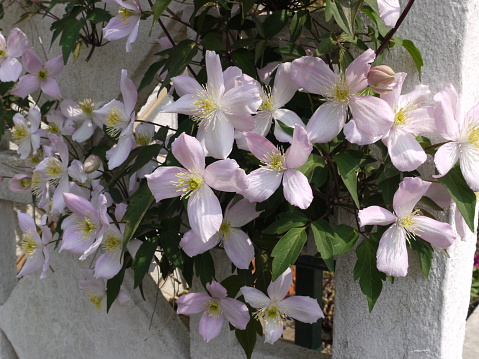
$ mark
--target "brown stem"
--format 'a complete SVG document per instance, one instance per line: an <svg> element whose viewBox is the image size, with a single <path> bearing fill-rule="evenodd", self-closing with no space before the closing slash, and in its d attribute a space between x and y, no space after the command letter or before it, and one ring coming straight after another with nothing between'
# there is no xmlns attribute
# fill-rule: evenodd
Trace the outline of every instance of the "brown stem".
<svg viewBox="0 0 479 359"><path fill-rule="evenodd" d="M394 28L390 31L389 32L384 40L380 46L376 51L376 56L379 56L384 50L388 45L395 33L402 23L404 19L407 15L415 0L409 0L408 3L403 11L400 16Z"/></svg>

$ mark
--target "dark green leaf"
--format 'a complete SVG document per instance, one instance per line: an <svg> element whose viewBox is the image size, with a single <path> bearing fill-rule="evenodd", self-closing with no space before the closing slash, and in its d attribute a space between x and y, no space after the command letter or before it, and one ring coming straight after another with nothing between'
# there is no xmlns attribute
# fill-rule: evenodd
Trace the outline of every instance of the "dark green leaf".
<svg viewBox="0 0 479 359"><path fill-rule="evenodd" d="M301 10L297 12L296 12L291 20L290 29L291 36L290 41L293 42L298 38L301 33L306 22L309 16L309 11L307 10Z"/></svg>
<svg viewBox="0 0 479 359"><path fill-rule="evenodd" d="M124 236L123 249L123 253L126 249L126 246L133 237L134 234L150 205L153 203L154 199L148 186L143 184L138 190L131 198L126 212L122 219L122 222L126 222Z"/></svg>
<svg viewBox="0 0 479 359"><path fill-rule="evenodd" d="M254 55L246 49L235 49L231 54L232 59L234 64L242 70L247 74L255 78L257 78L256 68L254 64Z"/></svg>
<svg viewBox="0 0 479 359"><path fill-rule="evenodd" d="M84 19L76 20L71 19L69 23L63 30L61 38L59 43L62 47L63 60L66 65L70 54L72 52L75 45L79 39L80 31L85 24Z"/></svg>
<svg viewBox="0 0 479 359"><path fill-rule="evenodd" d="M319 219L312 223L311 227L316 245L317 248L330 272L334 272L334 250L333 248L334 234L333 230L327 221Z"/></svg>
<svg viewBox="0 0 479 359"><path fill-rule="evenodd" d="M300 227L304 226L308 221L308 217L301 212L295 210L291 212L284 212L279 214L278 219L265 229L262 232L266 234L282 234L288 231L293 228Z"/></svg>
<svg viewBox="0 0 479 359"><path fill-rule="evenodd" d="M54 100L50 101L47 101L41 106L40 111L43 117L44 116L45 116L55 104L57 102Z"/></svg>
<svg viewBox="0 0 479 359"><path fill-rule="evenodd" d="M148 272L158 245L159 238L156 235L155 237L146 239L139 248L135 256L132 266L134 270L134 288L138 287L142 282L144 277Z"/></svg>
<svg viewBox="0 0 479 359"><path fill-rule="evenodd" d="M94 8L89 11L88 11L86 19L93 23L107 22L108 21L112 18L112 15L107 11L101 8Z"/></svg>
<svg viewBox="0 0 479 359"><path fill-rule="evenodd" d="M294 264L298 257L307 239L307 237L304 226L303 228L294 228L288 231L278 242L274 248L271 255L274 257L272 265L272 281L276 280L289 266Z"/></svg>
<svg viewBox="0 0 479 359"><path fill-rule="evenodd" d="M154 16L154 20L153 24L157 22L157 21L163 13L167 7L168 7L172 0L156 0L156 1L152 7L152 9Z"/></svg>
<svg viewBox="0 0 479 359"><path fill-rule="evenodd" d="M242 6L242 18L245 19L247 15L255 3L255 0L241 0Z"/></svg>
<svg viewBox="0 0 479 359"><path fill-rule="evenodd" d="M451 195L470 230L474 233L474 223L475 209L477 200L475 194L467 184L458 165L456 165L444 176L437 180L444 185Z"/></svg>
<svg viewBox="0 0 479 359"><path fill-rule="evenodd" d="M356 15L360 7L362 6L363 0L338 0L338 2L342 9L348 24L349 33L354 34L354 27Z"/></svg>
<svg viewBox="0 0 479 359"><path fill-rule="evenodd" d="M326 20L328 23L333 16L337 25L344 31L350 35L352 35L352 34L349 27L344 13L341 8L341 7L338 3L333 0L327 0L326 4L326 8L325 12Z"/></svg>
<svg viewBox="0 0 479 359"><path fill-rule="evenodd" d="M255 52L254 63L257 63L260 58L264 55L264 52L266 48L267 43L266 40L261 40L256 44L255 48Z"/></svg>
<svg viewBox="0 0 479 359"><path fill-rule="evenodd" d="M157 155L158 155L162 147L158 144L154 144L152 145L146 146L142 146L140 147L141 149L138 154L134 163L129 170L129 173L133 173L139 170L140 169L153 159L156 159Z"/></svg>
<svg viewBox="0 0 479 359"><path fill-rule="evenodd" d="M359 279L360 288L367 298L369 310L371 312L382 290L382 282L385 278L384 273L379 272L376 265L376 254L379 242L372 238L365 238L358 246L356 250L357 260L354 270L354 278L355 280Z"/></svg>
<svg viewBox="0 0 479 359"><path fill-rule="evenodd" d="M247 325L245 330L236 329L235 332L236 337L243 349L247 358L250 359L256 342L256 335L257 337L255 325L256 319L250 319Z"/></svg>
<svg viewBox="0 0 479 359"><path fill-rule="evenodd" d="M412 58L417 68L419 74L419 78L421 81L421 70L423 65L424 65L421 53L417 48L413 42L409 40L403 40L402 46L408 51Z"/></svg>
<svg viewBox="0 0 479 359"><path fill-rule="evenodd" d="M257 251L255 258L255 263L256 265L254 274L256 278L255 285L256 288L264 292L266 292L268 286L271 281L272 259L267 253L266 251Z"/></svg>
<svg viewBox="0 0 479 359"><path fill-rule="evenodd" d="M124 276L125 272L125 268L123 267L117 275L107 281L107 312L109 311L111 307L118 295L120 291Z"/></svg>
<svg viewBox="0 0 479 359"><path fill-rule="evenodd" d="M334 226L333 229L334 233L333 252L334 255L338 255L346 253L356 242L359 236L358 232L353 228L349 226L341 224L343 225Z"/></svg>
<svg viewBox="0 0 479 359"><path fill-rule="evenodd" d="M211 50L219 52L224 50L223 39L223 34L220 32L209 32L209 33L205 35L201 41L201 45L207 50Z"/></svg>
<svg viewBox="0 0 479 359"><path fill-rule="evenodd" d="M305 175L308 180L308 182L312 184L314 188L320 187L325 183L327 179L328 171L325 166L325 162L323 157L319 155L315 154L311 154L308 158L304 165L296 169Z"/></svg>
<svg viewBox="0 0 479 359"><path fill-rule="evenodd" d="M165 62L165 68L168 72L166 77L163 82L162 87L163 87L170 83L172 77L175 77L182 74L185 69L189 64L193 58L196 54L198 50L196 42L192 40L187 39L178 43L168 51L168 57Z"/></svg>
<svg viewBox="0 0 479 359"><path fill-rule="evenodd" d="M427 242L416 236L415 235L415 239L409 241L411 248L418 252L419 257L421 269L425 277L428 278L432 264L433 256L434 251L430 243Z"/></svg>
<svg viewBox="0 0 479 359"><path fill-rule="evenodd" d="M330 51L335 44L335 43L331 36L329 36L322 40L321 40L318 46L317 51L317 55L320 56L324 55L330 52Z"/></svg>
<svg viewBox="0 0 479 359"><path fill-rule="evenodd" d="M263 25L266 38L271 38L281 31L287 24L289 19L289 15L288 10L279 10L275 11L265 20Z"/></svg>
<svg viewBox="0 0 479 359"><path fill-rule="evenodd" d="M179 216L176 217L164 219L161 223L162 230L161 230L159 239L160 245L163 249L165 255L168 259L176 268L183 269L183 262L182 253L179 246L180 240L180 233L179 235L180 225L181 221Z"/></svg>
<svg viewBox="0 0 479 359"><path fill-rule="evenodd" d="M283 121L277 120L277 122L280 126L283 131L287 134L291 136L293 136L294 130L294 128L287 125L282 122Z"/></svg>
<svg viewBox="0 0 479 359"><path fill-rule="evenodd" d="M158 71L165 65L167 59L163 59L159 61L152 64L144 74L139 86L138 91L140 91L151 83L153 80Z"/></svg>
<svg viewBox="0 0 479 359"><path fill-rule="evenodd" d="M240 290L240 288L244 285L240 279L238 275L232 275L222 280L221 284L225 289L226 287L228 297L235 298L236 296Z"/></svg>
<svg viewBox="0 0 479 359"><path fill-rule="evenodd" d="M215 271L213 259L209 251L194 257L195 269L196 275L199 276L200 280L204 287L209 283L213 281L215 275Z"/></svg>
<svg viewBox="0 0 479 359"><path fill-rule="evenodd" d="M284 47L283 47L275 49L276 52L283 56L298 58L306 55L304 48L300 46L293 43L289 43Z"/></svg>

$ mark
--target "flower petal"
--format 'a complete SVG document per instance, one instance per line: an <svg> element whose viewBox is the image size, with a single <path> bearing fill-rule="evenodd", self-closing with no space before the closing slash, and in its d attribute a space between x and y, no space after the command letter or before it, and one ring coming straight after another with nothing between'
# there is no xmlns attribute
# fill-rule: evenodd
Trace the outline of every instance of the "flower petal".
<svg viewBox="0 0 479 359"><path fill-rule="evenodd" d="M371 206L366 208L359 211L358 215L360 226L373 225L387 225L393 223L397 218L395 215L386 209L378 206Z"/></svg>
<svg viewBox="0 0 479 359"><path fill-rule="evenodd" d="M350 100L350 108L356 124L361 131L371 136L383 136L389 131L394 122L395 115L392 109L384 100L371 96L361 96L353 95Z"/></svg>
<svg viewBox="0 0 479 359"><path fill-rule="evenodd" d="M426 161L427 157L426 153L416 139L412 134L400 129L393 128L389 133L386 139L386 143L391 160L394 166L401 171L413 171Z"/></svg>
<svg viewBox="0 0 479 359"><path fill-rule="evenodd" d="M195 103L198 99L197 94L186 94L178 99L178 100L171 104L167 105L161 109L161 112L168 113L179 113L189 115L191 116L196 114L196 107Z"/></svg>
<svg viewBox="0 0 479 359"><path fill-rule="evenodd" d="M192 94L194 95L205 90L194 78L185 75L181 75L172 78L173 85L176 92L181 97L187 94Z"/></svg>
<svg viewBox="0 0 479 359"><path fill-rule="evenodd" d="M205 303L209 301L212 298L206 293L189 293L179 297L176 301L178 306L177 313L187 315L196 314L205 311Z"/></svg>
<svg viewBox="0 0 479 359"><path fill-rule="evenodd" d="M293 81L295 81L298 86L302 88L307 92L327 96L330 94L331 90L339 80L339 78L329 67L323 60L317 57L308 56L304 56L294 61L293 60L290 71Z"/></svg>
<svg viewBox="0 0 479 359"><path fill-rule="evenodd" d="M22 72L22 66L20 62L14 58L5 58L0 64L0 81L5 82L14 82L18 80Z"/></svg>
<svg viewBox="0 0 479 359"><path fill-rule="evenodd" d="M37 90L40 89L41 84L39 79L36 76L28 74L23 76L22 76L19 81L11 91L11 93L19 97L24 98L28 95Z"/></svg>
<svg viewBox="0 0 479 359"><path fill-rule="evenodd" d="M221 299L226 297L227 295L227 290L222 285L215 281L211 281L213 282L206 284L206 288L211 295L213 297Z"/></svg>
<svg viewBox="0 0 479 359"><path fill-rule="evenodd" d="M224 314L227 319L232 325L241 330L245 330L246 326L250 319L250 315L249 314L248 309L245 304L237 300L230 298L225 298L221 299L221 307L224 311Z"/></svg>
<svg viewBox="0 0 479 359"><path fill-rule="evenodd" d="M34 221L32 217L29 215L18 210L17 213L18 221L21 231L24 233L30 232L35 233L37 232L36 226Z"/></svg>
<svg viewBox="0 0 479 359"><path fill-rule="evenodd" d="M120 271L122 267L121 258L121 247L120 250L112 253L108 252L103 253L98 259L95 264L95 277L99 278L110 279L114 277Z"/></svg>
<svg viewBox="0 0 479 359"><path fill-rule="evenodd" d="M223 316L215 317L217 316L210 316L206 311L202 316L200 320L199 327L199 333L202 337L207 343L211 340L218 336L221 331L223 324L224 320Z"/></svg>
<svg viewBox="0 0 479 359"><path fill-rule="evenodd" d="M271 299L278 301L283 299L286 295L293 282L292 277L292 272L290 268L287 268L276 280L271 282L267 289L268 295Z"/></svg>
<svg viewBox="0 0 479 359"><path fill-rule="evenodd" d="M306 162L313 148L311 143L308 138L308 135L305 128L299 125L295 125L295 129L293 134L293 138L292 145L288 149L285 154L285 161L287 168L292 169L300 167Z"/></svg>
<svg viewBox="0 0 479 359"><path fill-rule="evenodd" d="M44 67L47 71L48 69L48 77L55 77L59 75L63 70L64 66L63 57L64 56L60 55L46 62Z"/></svg>
<svg viewBox="0 0 479 359"><path fill-rule="evenodd" d="M438 149L435 155L434 159L435 165L441 177L448 173L451 168L456 164L459 158L460 148L458 144L454 142L450 142L445 144Z"/></svg>
<svg viewBox="0 0 479 359"><path fill-rule="evenodd" d="M387 274L388 275L396 277L403 277L407 275L408 263L408 255L406 245L406 234L405 230L397 225L393 225L385 231L380 240L377 255L377 266L378 270Z"/></svg>
<svg viewBox="0 0 479 359"><path fill-rule="evenodd" d="M452 85L445 87L445 88L434 96L434 100L438 102L434 113L434 117L437 129L440 135L447 140L457 140L459 137L459 125L461 117L460 112L459 97L454 87Z"/></svg>
<svg viewBox="0 0 479 359"><path fill-rule="evenodd" d="M72 193L63 193L64 200L66 205L72 212L81 217L86 217L89 215L93 215L94 217L98 217L98 212L89 201L82 197L76 195Z"/></svg>
<svg viewBox="0 0 479 359"><path fill-rule="evenodd" d="M317 300L310 297L304 296L292 296L281 301L280 304L284 309L284 313L290 317L299 321L306 323L314 323L320 318L324 318L324 315L319 305Z"/></svg>
<svg viewBox="0 0 479 359"><path fill-rule="evenodd" d="M275 121L274 135L278 141L283 142L287 142L291 143L293 138L293 137L285 132L277 122L280 121L287 126L294 128L296 124L301 125L299 126L305 127L305 126L300 117L294 112L290 110L286 109L279 109L273 112L273 117ZM269 130L269 127L268 130L260 134L266 135Z"/></svg>
<svg viewBox="0 0 479 359"><path fill-rule="evenodd" d="M281 183L283 175L283 172L270 170L269 168L260 168L247 175L249 184L248 188L244 191L241 194L250 201L255 202L261 202L267 199L277 190Z"/></svg>
<svg viewBox="0 0 479 359"><path fill-rule="evenodd" d="M59 86L56 80L48 76L45 80L41 80L40 83L41 88L43 92L44 92L48 95L56 99L61 99L61 94Z"/></svg>
<svg viewBox="0 0 479 359"><path fill-rule="evenodd" d="M257 309L266 307L267 306L271 303L271 299L266 296L265 294L258 290L259 289L244 286L240 290L244 297L246 302L250 304L253 308L257 308Z"/></svg>
<svg viewBox="0 0 479 359"><path fill-rule="evenodd" d="M234 128L230 121L229 121L221 115L218 115L214 121L205 126L201 126L202 131L202 135L208 155L218 159L226 159L231 152L234 140Z"/></svg>
<svg viewBox="0 0 479 359"><path fill-rule="evenodd" d="M479 191L479 152L478 148L471 144L461 145L460 167L466 181L469 187L475 192Z"/></svg>
<svg viewBox="0 0 479 359"><path fill-rule="evenodd" d="M337 103L330 101L320 106L313 114L306 127L310 141L313 143L326 143L330 141L339 134L345 123L347 107L345 103Z"/></svg>
<svg viewBox="0 0 479 359"><path fill-rule="evenodd" d="M147 182L150 189L157 202L167 198L172 198L182 195L181 189L177 186L178 178L177 174L184 173L189 173L182 168L178 167L160 167L153 172L153 173L149 175L145 175L145 178L147 178Z"/></svg>
<svg viewBox="0 0 479 359"><path fill-rule="evenodd" d="M188 216L191 228L197 233L203 242L206 242L219 231L223 219L222 210L218 199L211 189L207 185L203 185L193 193L189 199L187 208Z"/></svg>
<svg viewBox="0 0 479 359"><path fill-rule="evenodd" d="M207 87L209 91L213 91L221 95L223 94L225 90L223 77L223 73L220 58L214 51L206 51L205 58L206 68L208 81L207 79Z"/></svg>
<svg viewBox="0 0 479 359"><path fill-rule="evenodd" d="M187 169L191 171L195 171L201 174L205 167L205 154L202 146L198 140L194 137L188 135L183 133L172 143L172 151L176 159Z"/></svg>
<svg viewBox="0 0 479 359"><path fill-rule="evenodd" d="M281 63L278 68L275 77L274 84L271 95L275 103L277 108L283 107L285 105L290 101L298 89L298 85L292 80L291 71L291 62Z"/></svg>
<svg viewBox="0 0 479 359"><path fill-rule="evenodd" d="M249 149L253 155L261 161L267 163L271 162L268 155L272 154L279 154L279 150L268 140L264 137L256 133L252 132L245 132L244 135L246 139Z"/></svg>
<svg viewBox="0 0 479 359"><path fill-rule="evenodd" d="M313 199L312 189L305 175L301 172L297 170L291 170L289 169L284 172L283 181L283 187L285 199L291 204L300 208L305 209L309 207Z"/></svg>
<svg viewBox="0 0 479 359"><path fill-rule="evenodd" d="M233 227L241 227L245 225L255 219L259 216L261 212L257 212L255 208L257 203L251 203L246 199L242 199L236 203L231 207L227 208L225 215L225 218L230 222Z"/></svg>
<svg viewBox="0 0 479 359"><path fill-rule="evenodd" d="M241 230L235 228L231 228L231 232L228 236L224 238L224 246L226 253L232 262L237 268L242 269L248 269L251 262L254 258L254 254L255 254L253 245L247 234Z"/></svg>
<svg viewBox="0 0 479 359"><path fill-rule="evenodd" d="M19 28L15 28L10 31L6 45L8 50L8 57L19 57L23 55L23 53L27 50L28 46L28 38Z"/></svg>
<svg viewBox="0 0 479 359"><path fill-rule="evenodd" d="M378 4L379 14L381 18L384 22L387 27L393 28L396 24L399 18L400 14L400 7L399 0L378 0Z"/></svg>
<svg viewBox="0 0 479 359"><path fill-rule="evenodd" d="M42 68L42 62L40 59L32 49L27 49L22 56L22 61L23 65L28 72L33 75L37 74Z"/></svg>
<svg viewBox="0 0 479 359"><path fill-rule="evenodd" d="M374 143L379 140L382 136L371 136L366 134L359 129L354 119L353 119L344 125L343 131L346 138L349 142L359 145L365 145Z"/></svg>
<svg viewBox="0 0 479 359"><path fill-rule="evenodd" d="M135 85L132 80L128 76L127 70L122 69L121 72L120 86L124 104L125 106L125 112L129 117L133 111L137 101L137 90Z"/></svg>
<svg viewBox="0 0 479 359"><path fill-rule="evenodd" d="M207 184L214 189L226 192L239 192L246 189L248 186L248 179L243 169L241 169L235 160L231 159L217 161L209 165L204 172L204 179Z"/></svg>
<svg viewBox="0 0 479 359"><path fill-rule="evenodd" d="M346 70L346 80L349 86L351 93L355 93L360 91L366 88L368 84L367 77L369 71L372 63L374 62L376 56L374 51L372 49L368 49L359 56L350 64Z"/></svg>
<svg viewBox="0 0 479 359"><path fill-rule="evenodd" d="M399 185L399 188L396 192L393 199L393 205L394 211L398 217L405 217L410 215L418 201L422 198L427 191L431 183L424 181L419 178L406 177Z"/></svg>
<svg viewBox="0 0 479 359"><path fill-rule="evenodd" d="M415 230L415 234L421 238L440 248L447 248L453 244L456 238L456 234L450 224L446 223L440 222L431 218L423 216L414 216Z"/></svg>
<svg viewBox="0 0 479 359"><path fill-rule="evenodd" d="M186 254L190 257L197 256L195 255L201 254L213 248L219 243L221 239L217 233L206 242L203 242L199 236L192 230L188 230L183 236L180 242L180 246Z"/></svg>
<svg viewBox="0 0 479 359"><path fill-rule="evenodd" d="M281 336L283 331L283 325L282 318L278 316L277 318L273 318L267 317L264 319L265 331L265 342L270 344L274 344Z"/></svg>

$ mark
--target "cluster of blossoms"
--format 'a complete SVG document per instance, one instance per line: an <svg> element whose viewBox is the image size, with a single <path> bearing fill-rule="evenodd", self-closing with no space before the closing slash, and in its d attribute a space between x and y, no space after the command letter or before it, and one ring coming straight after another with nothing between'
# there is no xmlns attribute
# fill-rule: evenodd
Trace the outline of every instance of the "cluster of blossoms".
<svg viewBox="0 0 479 359"><path fill-rule="evenodd" d="M19 277L41 270L42 279L48 272L52 233L48 225L59 220L60 250L75 253L81 261L92 255L97 257L93 268L84 272L80 287L98 310L106 309L106 281L116 276L136 255L143 241L138 238L125 240L127 203L142 185L147 185L157 203L180 197L186 208L178 245L189 257L198 256L220 245L235 267L241 270L251 270L255 255L254 239L245 226L261 217L263 212L257 204L266 201L279 192L293 209L308 210L319 193L313 189L302 167L321 152L321 146L333 141L343 134L347 143L362 146L379 143L386 147L392 165L399 171L412 172L426 161L428 155L416 138L418 134L439 133L447 142L438 149L434 159L439 177L446 175L458 161L466 182L473 191L479 191L479 115L477 106L462 116L457 93L452 85L435 95L436 106L431 106L429 87L420 84L407 94L401 94L406 73L396 73L387 66L370 67L377 57L372 49L366 50L340 74L318 57L306 56L270 67L262 82L273 84L268 88L233 65L223 70L219 55L212 51L205 51L206 83L202 84L188 74L171 78L178 99L163 108L161 112L188 115L195 126L193 131L176 133L171 141L157 139L156 124L138 121L135 111L138 99L137 88L124 69L119 80L123 103L115 99L105 104L91 99L63 99L56 78L63 70L63 58L59 56L43 63L28 45L27 37L18 29L13 29L6 42L0 33L0 82L15 82L10 93L23 99L38 90L57 100L56 105L48 114L42 114L36 103L21 110L13 117L12 137L18 146L17 153L31 170L14 176L10 181L11 190L17 192L31 191L44 215L39 229L29 215L19 212L18 217L23 234L21 247L29 257ZM413 177L404 177L391 203L393 212L379 206L370 206L358 212L360 226L391 225L382 235L377 253L377 268L394 277L406 276L408 267L407 242L420 238L440 248L450 247L465 227L459 215L456 228L424 216L416 206L420 199L439 184ZM324 316L315 299L299 296L285 297L292 283L292 274L289 267L268 286L266 295L258 289L246 286L240 288L244 299L255 310L253 316L263 321L266 342L273 343L281 337L284 317L310 323ZM244 330L251 317L247 304L228 296L226 288L214 280L205 286L209 293L187 293L177 300L178 314L202 314L199 331L206 342L219 335L225 318L237 329ZM126 51L137 36L142 10L138 1L102 0L120 5L118 13L103 30L104 38L111 41L128 36ZM122 201L113 201L112 184L116 171L133 165L129 159L135 149L158 144L166 153L166 159L151 155L148 163L128 173L128 185L121 184ZM322 103L308 119L286 107L298 92L316 95ZM87 142L96 131L115 143L103 156L94 154ZM397 1L377 1L387 25L393 27L398 18L399 8ZM116 301L124 306L128 301L128 295L122 290ZM79 156L72 143L86 152ZM436 201L452 202L443 196ZM23 67L27 73L20 78Z"/></svg>

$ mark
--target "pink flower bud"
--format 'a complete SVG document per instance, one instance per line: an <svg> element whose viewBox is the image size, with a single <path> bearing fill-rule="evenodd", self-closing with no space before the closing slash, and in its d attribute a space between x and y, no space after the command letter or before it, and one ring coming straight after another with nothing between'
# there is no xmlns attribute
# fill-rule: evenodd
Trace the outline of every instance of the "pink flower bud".
<svg viewBox="0 0 479 359"><path fill-rule="evenodd" d="M368 83L371 88L376 92L380 94L384 94L392 91L393 88L396 81L396 73L388 66L384 65L380 65L372 68L368 74Z"/></svg>
<svg viewBox="0 0 479 359"><path fill-rule="evenodd" d="M88 174L89 173L91 173L95 171L99 168L101 164L101 160L98 156L94 155L90 155L84 162L83 167L84 165L84 172Z"/></svg>

